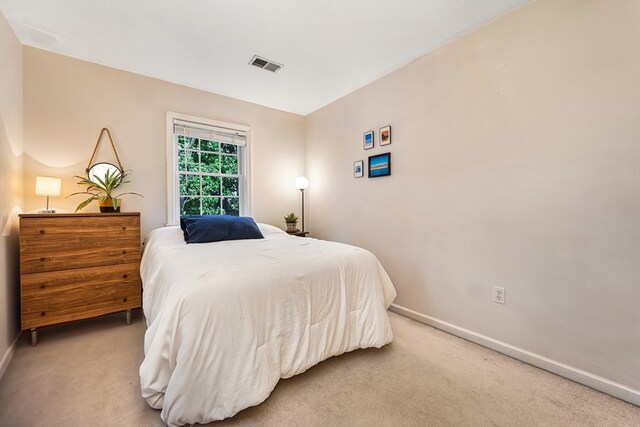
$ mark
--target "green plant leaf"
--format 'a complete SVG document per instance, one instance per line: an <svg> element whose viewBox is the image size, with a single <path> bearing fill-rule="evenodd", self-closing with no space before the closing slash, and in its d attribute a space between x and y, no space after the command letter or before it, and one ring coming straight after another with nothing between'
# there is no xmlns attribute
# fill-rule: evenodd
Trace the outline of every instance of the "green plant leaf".
<svg viewBox="0 0 640 427"><path fill-rule="evenodd" d="M115 198L119 198L124 195L136 195L142 197L144 197L140 194L135 192L125 192L121 193L116 196L113 197Z"/></svg>
<svg viewBox="0 0 640 427"><path fill-rule="evenodd" d="M89 191L84 191L80 192L76 192L71 194L65 197L67 198L75 195L84 194L89 194L95 196L97 196L97 194Z"/></svg>
<svg viewBox="0 0 640 427"><path fill-rule="evenodd" d="M290 214L284 217L285 222L288 223L296 223L298 222L298 218L294 213L290 213Z"/></svg>
<svg viewBox="0 0 640 427"><path fill-rule="evenodd" d="M95 197L90 197L79 204L76 208L75 212L77 212L85 207L89 204L94 200L95 200Z"/></svg>

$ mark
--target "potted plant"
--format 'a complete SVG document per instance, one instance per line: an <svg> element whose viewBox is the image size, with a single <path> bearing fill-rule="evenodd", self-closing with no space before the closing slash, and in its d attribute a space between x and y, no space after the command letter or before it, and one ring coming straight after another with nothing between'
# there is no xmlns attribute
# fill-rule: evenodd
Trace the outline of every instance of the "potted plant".
<svg viewBox="0 0 640 427"><path fill-rule="evenodd" d="M287 226L287 232L296 232L297 230L297 226L298 218L294 213L290 213L290 214L284 217L285 222Z"/></svg>
<svg viewBox="0 0 640 427"><path fill-rule="evenodd" d="M131 182L125 179L130 175L131 170L119 171L121 170L107 170L103 178L94 175L94 182L87 177L73 176L79 180L78 184L87 186L86 190L81 192L76 192L66 197L68 197L80 194L86 194L90 196L76 207L76 213L85 207L94 200L99 200L100 212L120 212L121 202L120 197L130 194L137 195L141 197L143 196L134 192L125 192L113 195L113 190L121 184Z"/></svg>

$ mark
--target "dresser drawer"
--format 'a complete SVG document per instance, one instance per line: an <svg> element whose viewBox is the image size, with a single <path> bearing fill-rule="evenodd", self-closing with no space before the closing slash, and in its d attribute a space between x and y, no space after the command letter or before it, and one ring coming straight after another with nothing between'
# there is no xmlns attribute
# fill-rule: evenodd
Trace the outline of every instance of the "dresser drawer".
<svg viewBox="0 0 640 427"><path fill-rule="evenodd" d="M82 239L87 239L100 240L101 238L118 237L131 233L139 235L140 221L139 216L120 216L104 215L85 217L79 216L75 217L50 215L46 217L22 217L20 224L20 233L21 237L31 238L36 235L40 241L47 241L64 240L81 236Z"/></svg>
<svg viewBox="0 0 640 427"><path fill-rule="evenodd" d="M80 288L90 289L98 285L119 286L129 284L136 284L140 286L141 282L138 263L130 263L129 264L115 265L107 267L96 267L50 272L38 273L30 274L23 276L21 285L21 298L46 298L48 294L54 292Z"/></svg>
<svg viewBox="0 0 640 427"><path fill-rule="evenodd" d="M20 259L20 270L23 275L32 273L49 272L87 267L92 267L139 262L141 254L141 251L138 244L131 243L131 246L122 246L115 248L112 246L86 249L82 247L78 247L64 250L35 252L21 252Z"/></svg>
<svg viewBox="0 0 640 427"><path fill-rule="evenodd" d="M89 236L78 233L68 235L50 234L21 235L20 240L21 245L20 250L21 254L34 253L43 253L43 254L73 249L79 249L88 250L107 247L137 247L140 243L140 238L139 234L136 230L132 229L125 232L112 235L95 236L91 235Z"/></svg>
<svg viewBox="0 0 640 427"><path fill-rule="evenodd" d="M43 273L37 273L23 276L21 300L22 316L22 329L26 329L90 317L122 310L141 307L141 286L138 263L107 267L98 267Z"/></svg>

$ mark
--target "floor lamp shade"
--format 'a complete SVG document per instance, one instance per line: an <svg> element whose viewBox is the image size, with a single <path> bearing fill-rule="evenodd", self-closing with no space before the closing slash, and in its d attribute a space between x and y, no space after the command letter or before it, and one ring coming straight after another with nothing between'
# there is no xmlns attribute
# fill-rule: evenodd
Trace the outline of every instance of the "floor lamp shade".
<svg viewBox="0 0 640 427"><path fill-rule="evenodd" d="M55 213L55 210L49 210L49 197L52 196L56 197L60 195L61 189L61 180L60 178L36 176L35 194L41 196L47 196L47 205L45 210L40 210L39 213Z"/></svg>
<svg viewBox="0 0 640 427"><path fill-rule="evenodd" d="M307 178L302 176L301 176L296 179L295 184L298 189L302 191L308 188L309 182Z"/></svg>

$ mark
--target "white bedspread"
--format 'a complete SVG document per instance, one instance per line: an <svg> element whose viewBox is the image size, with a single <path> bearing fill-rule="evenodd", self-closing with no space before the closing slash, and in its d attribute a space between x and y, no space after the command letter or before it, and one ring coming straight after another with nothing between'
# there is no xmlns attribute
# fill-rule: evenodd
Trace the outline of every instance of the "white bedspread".
<svg viewBox="0 0 640 427"><path fill-rule="evenodd" d="M144 290L143 306L148 328L145 337L145 358L140 368L141 393L151 407L162 408L161 418L170 426L208 422L232 416L242 409L259 404L267 398L279 380L301 373L323 360L359 348L380 347L392 341L393 337L386 309L396 296L392 283L376 257L364 249L333 242L291 236L272 226L259 224L266 239L229 241L201 244L185 244L180 227L166 227L152 231L148 237L141 267Z"/></svg>

